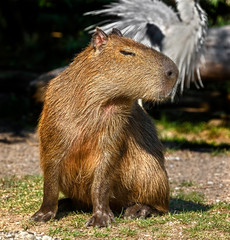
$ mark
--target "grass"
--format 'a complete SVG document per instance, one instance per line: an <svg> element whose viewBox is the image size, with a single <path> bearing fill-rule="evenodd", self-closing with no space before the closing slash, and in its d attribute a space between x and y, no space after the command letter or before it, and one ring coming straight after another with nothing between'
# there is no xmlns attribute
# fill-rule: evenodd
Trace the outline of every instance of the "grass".
<svg viewBox="0 0 230 240"><path fill-rule="evenodd" d="M198 192L188 191L194 186L194 182L182 182L179 189L172 189L170 204L170 212L162 216L153 217L145 219L133 220L127 220L123 219L122 214L116 216L116 221L111 227L99 229L86 227L85 223L92 213L88 212L63 212L59 214L59 219L52 220L47 223L34 223L28 219L39 208L42 198L42 178L39 176L27 176L22 178L5 178L0 180L0 219L4 221L0 224L4 231L13 231L16 223L21 229L32 231L43 232L48 235L58 237L65 239L155 239L225 239L230 239L230 204L222 202L211 205L206 204L205 199L202 193Z"/></svg>
<svg viewBox="0 0 230 240"><path fill-rule="evenodd" d="M194 148L205 149L211 152L213 155L225 153L230 153L230 130L229 126L213 126L206 122L198 122L186 121L182 122L178 121L173 121L169 120L163 115L160 120L155 121L157 128L159 136L164 145L169 148L170 151L180 149L186 149L184 148L192 149Z"/></svg>

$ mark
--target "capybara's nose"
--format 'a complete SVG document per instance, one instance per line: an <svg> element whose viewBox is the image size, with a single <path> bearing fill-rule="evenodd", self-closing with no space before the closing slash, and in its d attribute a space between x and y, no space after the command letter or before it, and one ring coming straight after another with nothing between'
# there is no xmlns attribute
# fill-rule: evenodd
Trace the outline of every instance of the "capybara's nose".
<svg viewBox="0 0 230 240"><path fill-rule="evenodd" d="M171 59L167 58L166 58L164 62L164 70L166 78L174 83L175 83L178 77L179 72L177 67L176 65Z"/></svg>

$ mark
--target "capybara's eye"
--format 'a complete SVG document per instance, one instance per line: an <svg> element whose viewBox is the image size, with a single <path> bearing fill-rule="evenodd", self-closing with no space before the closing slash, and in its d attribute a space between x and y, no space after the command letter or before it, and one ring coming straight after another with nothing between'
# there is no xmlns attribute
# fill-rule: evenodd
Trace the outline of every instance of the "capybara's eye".
<svg viewBox="0 0 230 240"><path fill-rule="evenodd" d="M120 50L120 54L121 53L124 55L128 55L135 56L136 54L135 53L122 50Z"/></svg>

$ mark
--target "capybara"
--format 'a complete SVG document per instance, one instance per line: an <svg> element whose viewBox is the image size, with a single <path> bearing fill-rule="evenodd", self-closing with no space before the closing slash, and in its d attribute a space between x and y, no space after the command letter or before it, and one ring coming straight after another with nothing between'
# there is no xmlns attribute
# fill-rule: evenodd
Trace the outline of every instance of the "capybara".
<svg viewBox="0 0 230 240"><path fill-rule="evenodd" d="M36 221L47 221L55 216L58 209L58 201L59 191L63 192L66 197L70 198L76 207L93 207L93 216L88 220L87 225L101 227L108 226L114 219L113 209L126 208L125 217L130 218L145 218L154 212L163 213L168 210L169 200L169 186L168 179L164 164L164 157L162 149L162 145L158 139L154 125L143 109L137 103L137 99L160 101L169 96L178 76L178 70L176 66L169 58L154 50L132 40L122 36L119 30L115 29L108 35L101 30L97 28L88 47L78 55L70 65L59 75L49 82L39 125L40 153L41 165L44 175L44 193L43 200L40 210L33 215L32 219Z"/></svg>

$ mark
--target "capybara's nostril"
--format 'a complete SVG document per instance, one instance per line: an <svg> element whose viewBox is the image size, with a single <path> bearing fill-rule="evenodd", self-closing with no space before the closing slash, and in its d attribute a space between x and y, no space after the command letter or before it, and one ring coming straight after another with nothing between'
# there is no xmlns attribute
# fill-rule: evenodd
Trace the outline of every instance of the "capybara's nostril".
<svg viewBox="0 0 230 240"><path fill-rule="evenodd" d="M171 70L170 70L165 74L169 77L171 77L173 75L173 71Z"/></svg>
<svg viewBox="0 0 230 240"><path fill-rule="evenodd" d="M178 69L176 65L171 59L167 58L168 59L165 59L164 63L164 67L165 75L168 80L176 81L178 77L179 71L178 73Z"/></svg>

